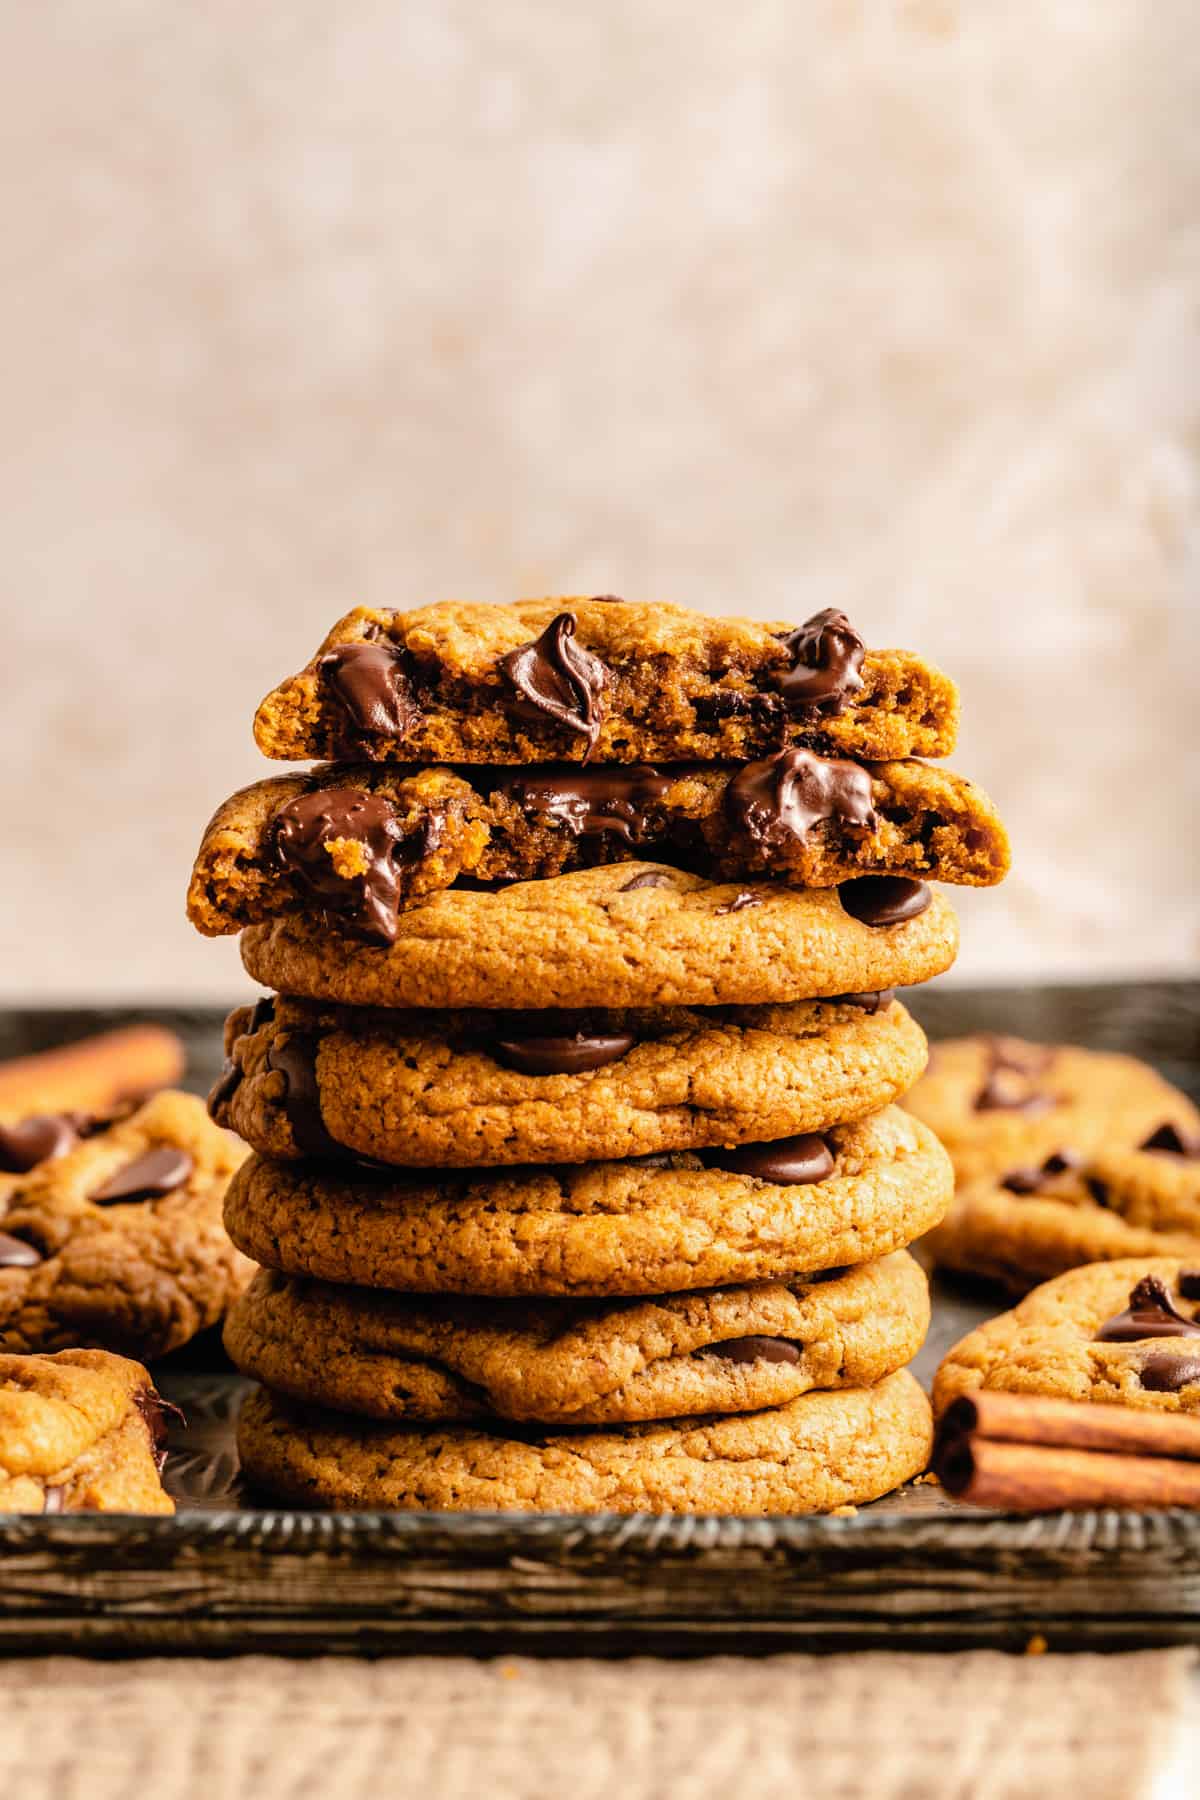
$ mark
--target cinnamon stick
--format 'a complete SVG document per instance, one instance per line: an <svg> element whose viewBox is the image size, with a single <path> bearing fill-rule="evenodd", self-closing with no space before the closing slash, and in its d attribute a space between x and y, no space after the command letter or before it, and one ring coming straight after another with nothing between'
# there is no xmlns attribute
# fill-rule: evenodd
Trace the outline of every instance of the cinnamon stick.
<svg viewBox="0 0 1200 1800"><path fill-rule="evenodd" d="M946 1438L974 1433L986 1439L1087 1450L1120 1452L1200 1461L1200 1416L1107 1404L1091 1403L983 1389L954 1400L943 1415L940 1430Z"/></svg>
<svg viewBox="0 0 1200 1800"><path fill-rule="evenodd" d="M173 1032L153 1024L131 1026L99 1034L53 1050L0 1063L0 1112L14 1117L40 1111L73 1110L102 1111L122 1101L138 1098L178 1080L186 1063L182 1042Z"/></svg>
<svg viewBox="0 0 1200 1800"><path fill-rule="evenodd" d="M946 1490L965 1503L1001 1510L1027 1512L1088 1509L1109 1506L1145 1509L1200 1506L1200 1466L1179 1459L1062 1448L986 1439L973 1434L952 1440L935 1458L935 1467Z"/></svg>
<svg viewBox="0 0 1200 1800"><path fill-rule="evenodd" d="M1080 1510L1103 1505L1145 1509L1174 1506L1200 1506L1200 1419L1191 1416L982 1390L953 1402L940 1422L932 1465L948 1492L969 1503L1009 1511Z"/></svg>

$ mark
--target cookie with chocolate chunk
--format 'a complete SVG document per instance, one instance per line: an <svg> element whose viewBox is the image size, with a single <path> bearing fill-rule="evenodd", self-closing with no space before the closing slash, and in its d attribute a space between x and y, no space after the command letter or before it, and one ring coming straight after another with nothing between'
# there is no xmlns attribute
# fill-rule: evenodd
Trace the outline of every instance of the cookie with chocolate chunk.
<svg viewBox="0 0 1200 1800"><path fill-rule="evenodd" d="M959 776L915 761L863 765L794 747L741 767L549 766L543 770L414 770L397 765L336 767L264 780L230 798L206 828L189 887L188 914L199 930L213 936L288 913L329 914L353 935L384 946L395 941L399 914L465 875L485 884L523 881L643 856L677 858L708 878L748 882L767 875L797 887L829 887L862 875L900 875L982 886L1001 880L1010 861L1005 831L986 795Z"/></svg>
<svg viewBox="0 0 1200 1800"><path fill-rule="evenodd" d="M1190 1142L1173 1124L1154 1131L1137 1150L1101 1149L1089 1155L1055 1150L1039 1164L1011 1169L1000 1181L979 1179L960 1185L945 1221L930 1236L927 1248L941 1266L992 1278L1017 1293L1077 1265L1138 1256L1177 1255L1200 1261L1200 1140Z"/></svg>
<svg viewBox="0 0 1200 1800"><path fill-rule="evenodd" d="M174 1349L222 1317L229 1301L244 1287L252 1271L223 1231L222 1206L228 1180L246 1155L240 1144L208 1119L201 1100L167 1089L124 1116L92 1130L90 1121L60 1121L61 1138L24 1173L5 1174L0 1192L0 1349L19 1353L86 1344L152 1358ZM44 1123L21 1139L30 1154L33 1136L49 1145L54 1133Z"/></svg>
<svg viewBox="0 0 1200 1800"><path fill-rule="evenodd" d="M321 759L453 763L604 762L750 760L793 744L877 761L947 754L955 745L958 694L947 677L907 651L869 650L844 614L828 608L802 623L713 618L675 606L632 604L606 598L526 600L509 606L448 602L408 611L359 608L338 621L307 667L272 691L258 708L254 735L264 755L290 761Z"/></svg>
<svg viewBox="0 0 1200 1800"><path fill-rule="evenodd" d="M750 1282L781 1280L882 1257L909 1243L940 1221L952 1196L953 1170L932 1133L895 1107L866 1119L772 1143L615 1162L426 1174L251 1158L231 1182L225 1208L228 1231L240 1248L264 1266L334 1282L408 1292L510 1297L653 1295Z"/></svg>
<svg viewBox="0 0 1200 1800"><path fill-rule="evenodd" d="M1004 1036L983 1034L934 1044L926 1073L903 1103L933 1128L948 1149L961 1182L1039 1170L1049 1157L1132 1152L1158 1133L1175 1133L1184 1144L1200 1140L1200 1114L1192 1103L1148 1065L1128 1056L1061 1045L1044 1045Z"/></svg>
<svg viewBox="0 0 1200 1800"><path fill-rule="evenodd" d="M957 949L957 923L945 895L910 877L863 877L834 888L795 890L776 882L716 884L674 868L642 862L606 866L483 892L457 887L400 914L393 945L366 944L326 917L292 914L247 927L240 938L242 961L252 978L275 991L367 1007L484 1008L756 1005L917 984L949 968Z"/></svg>
<svg viewBox="0 0 1200 1800"><path fill-rule="evenodd" d="M680 1512L747 1516L820 1512L876 1499L925 1468L933 1439L929 1401L910 1374L902 1370L867 1388L808 1393L775 1408L724 1417L704 1417L553 1435L511 1423L435 1428L352 1420L256 1389L243 1407L237 1430L243 1472L254 1486L292 1502L340 1510Z"/></svg>
<svg viewBox="0 0 1200 1800"><path fill-rule="evenodd" d="M804 1002L781 1007L616 1009L562 1012L366 1011L282 998L272 1007L242 1008L229 1017L226 1040L228 1066L213 1098L213 1116L262 1153L284 1159L316 1154L422 1167L474 1167L535 1162L579 1162L769 1140L865 1117L901 1095L924 1067L927 1045L920 1029L897 1000L875 1008L855 1002Z"/></svg>
<svg viewBox="0 0 1200 1800"><path fill-rule="evenodd" d="M225 1346L238 1368L279 1392L344 1412L403 1422L465 1421L490 1416L555 1424L602 1424L754 1410L779 1405L813 1389L869 1386L910 1361L922 1344L930 1320L926 1277L912 1258L902 1252L876 1262L799 1281L713 1289L628 1302L442 1300L338 1286L261 1271L225 1324Z"/></svg>
<svg viewBox="0 0 1200 1800"><path fill-rule="evenodd" d="M934 1405L939 1415L955 1398L986 1388L1075 1400L1200 1413L1200 1265L1173 1256L1132 1258L1076 1268L1036 1288L1011 1311L984 1322L947 1354L934 1381Z"/></svg>
<svg viewBox="0 0 1200 1800"><path fill-rule="evenodd" d="M97 1350L65 1350L53 1355L0 1354L0 1512L47 1513L82 1511L170 1514L175 1507L161 1485L164 1434L163 1408L146 1370L133 1361Z"/></svg>

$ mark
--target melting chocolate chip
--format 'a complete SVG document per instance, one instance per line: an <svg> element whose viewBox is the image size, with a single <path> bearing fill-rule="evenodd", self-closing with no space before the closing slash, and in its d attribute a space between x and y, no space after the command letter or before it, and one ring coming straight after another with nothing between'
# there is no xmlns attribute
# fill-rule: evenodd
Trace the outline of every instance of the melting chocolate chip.
<svg viewBox="0 0 1200 1800"><path fill-rule="evenodd" d="M1018 1041L994 1037L987 1039L988 1063L984 1081L973 1102L975 1111L1005 1110L1016 1111L1031 1116L1050 1110L1057 1104L1054 1096L1035 1090L1031 1084L1048 1070L1053 1061L1053 1052L1043 1047L1024 1045Z"/></svg>
<svg viewBox="0 0 1200 1800"><path fill-rule="evenodd" d="M121 1168L89 1196L93 1202L101 1205L122 1201L137 1201L165 1196L181 1186L187 1181L194 1167L193 1157L185 1151L171 1147L161 1147L142 1154Z"/></svg>
<svg viewBox="0 0 1200 1800"><path fill-rule="evenodd" d="M636 765L626 768L607 768L591 771L568 769L515 779L497 790L540 822L563 826L573 837L615 834L631 845L643 845L655 835L660 825L652 817L651 808L670 788L672 781L650 766Z"/></svg>
<svg viewBox="0 0 1200 1800"><path fill-rule="evenodd" d="M318 1041L314 1035L293 1032L281 1042L273 1043L268 1051L267 1067L285 1076L284 1108L296 1145L304 1153L316 1156L346 1156L345 1148L328 1133L322 1118L316 1072Z"/></svg>
<svg viewBox="0 0 1200 1800"><path fill-rule="evenodd" d="M1083 1158L1071 1149L1050 1153L1040 1167L1027 1167L1011 1171L1002 1180L1000 1185L1014 1193L1027 1194L1043 1190L1048 1182L1064 1174L1077 1172L1082 1166Z"/></svg>
<svg viewBox="0 0 1200 1800"><path fill-rule="evenodd" d="M863 683L861 672L866 646L844 613L837 609L826 608L781 639L794 660L791 668L777 678L778 689L788 710L794 714L817 713L827 716L838 714Z"/></svg>
<svg viewBox="0 0 1200 1800"><path fill-rule="evenodd" d="M869 771L852 761L821 758L805 748L789 747L770 758L748 764L728 784L725 804L731 824L756 846L785 849L791 841L805 845L815 824L835 820L845 825L867 829L875 823Z"/></svg>
<svg viewBox="0 0 1200 1800"><path fill-rule="evenodd" d="M896 991L893 987L883 990L875 990L844 994L830 999L826 1004L856 1007L869 1015L875 1015L895 1001Z"/></svg>
<svg viewBox="0 0 1200 1800"><path fill-rule="evenodd" d="M513 1070L532 1075L575 1074L604 1067L621 1059L637 1043L636 1035L630 1032L594 1033L579 1032L498 1039L492 1047L496 1060Z"/></svg>
<svg viewBox="0 0 1200 1800"><path fill-rule="evenodd" d="M0 1172L26 1174L40 1163L61 1157L77 1145L87 1121L86 1114L69 1113L34 1115L12 1125L0 1125Z"/></svg>
<svg viewBox="0 0 1200 1800"><path fill-rule="evenodd" d="M788 1339L761 1335L749 1335L704 1346L694 1353L742 1364L761 1362L780 1364L795 1364L801 1360L803 1347Z"/></svg>
<svg viewBox="0 0 1200 1800"><path fill-rule="evenodd" d="M669 887L673 885L671 877L660 871L645 871L629 879L617 892L624 893L646 888L661 887Z"/></svg>
<svg viewBox="0 0 1200 1800"><path fill-rule="evenodd" d="M566 611L556 616L539 638L499 658L499 668L518 696L511 709L521 717L548 718L587 739L586 761L594 751L603 720L602 698L611 676L603 661L574 641L577 622L575 615Z"/></svg>
<svg viewBox="0 0 1200 1800"><path fill-rule="evenodd" d="M1181 1297L1194 1300L1200 1300L1200 1270L1181 1270L1177 1278L1177 1284Z"/></svg>
<svg viewBox="0 0 1200 1800"><path fill-rule="evenodd" d="M825 1138L818 1134L802 1134L766 1143L703 1151L702 1158L706 1166L756 1178L780 1186L812 1184L826 1179L835 1168L835 1158Z"/></svg>
<svg viewBox="0 0 1200 1800"><path fill-rule="evenodd" d="M6 1233L0 1232L0 1268L23 1267L32 1267L41 1263L44 1259L42 1255L34 1246Z"/></svg>
<svg viewBox="0 0 1200 1800"><path fill-rule="evenodd" d="M226 1058L216 1082L212 1086L207 1097L206 1108L209 1115L216 1123L220 1123L217 1113L226 1106L240 1085L242 1078L242 1070L232 1058Z"/></svg>
<svg viewBox="0 0 1200 1800"><path fill-rule="evenodd" d="M273 1023L275 1018L276 1005L275 996L261 996L253 1003L245 1030L247 1036L256 1033L267 1025Z"/></svg>
<svg viewBox="0 0 1200 1800"><path fill-rule="evenodd" d="M1176 1307L1165 1284L1160 1277L1150 1275L1140 1280L1130 1293L1128 1309L1103 1323L1096 1334L1096 1342L1132 1342L1149 1338L1200 1335L1200 1324L1180 1312Z"/></svg>
<svg viewBox="0 0 1200 1800"><path fill-rule="evenodd" d="M42 1515L57 1514L65 1511L64 1490L62 1485L46 1486L44 1491Z"/></svg>
<svg viewBox="0 0 1200 1800"><path fill-rule="evenodd" d="M732 901L716 908L716 916L736 914L748 908L762 904L763 896L754 890L750 889L743 889L736 894Z"/></svg>
<svg viewBox="0 0 1200 1800"><path fill-rule="evenodd" d="M863 876L840 884L837 891L843 910L866 925L875 928L892 926L919 916L928 908L932 900L932 891L926 883L912 878L897 876Z"/></svg>
<svg viewBox="0 0 1200 1800"><path fill-rule="evenodd" d="M338 646L319 660L318 668L351 719L357 731L367 737L384 735L402 738L421 717L421 709L414 696L410 660L405 650L385 641L362 641Z"/></svg>
<svg viewBox="0 0 1200 1800"><path fill-rule="evenodd" d="M383 945L394 944L397 929L401 863L422 859L434 848L443 828L441 814L426 815L421 831L400 852L406 836L398 811L386 797L356 789L334 787L306 792L279 809L270 823L271 854L278 868L292 876L366 941Z"/></svg>
<svg viewBox="0 0 1200 1800"><path fill-rule="evenodd" d="M181 1409L164 1399L154 1387L139 1389L133 1397L136 1406L147 1426L157 1471L161 1475L167 1459L167 1443L168 1431L166 1414L171 1414L182 1424L186 1424L186 1418Z"/></svg>
<svg viewBox="0 0 1200 1800"><path fill-rule="evenodd" d="M1141 1150L1164 1153L1191 1159L1200 1158L1200 1135L1192 1134L1187 1135L1173 1122L1166 1122L1150 1134L1139 1146Z"/></svg>
<svg viewBox="0 0 1200 1800"><path fill-rule="evenodd" d="M1144 1389L1154 1392L1179 1392L1183 1387L1200 1383L1200 1357L1192 1355L1177 1355L1162 1351L1149 1353L1143 1360L1139 1370L1139 1382Z"/></svg>

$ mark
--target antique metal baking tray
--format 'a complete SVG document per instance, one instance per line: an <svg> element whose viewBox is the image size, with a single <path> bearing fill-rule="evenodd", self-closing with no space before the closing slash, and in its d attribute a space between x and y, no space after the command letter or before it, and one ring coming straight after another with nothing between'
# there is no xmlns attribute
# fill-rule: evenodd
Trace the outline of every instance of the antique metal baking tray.
<svg viewBox="0 0 1200 1800"><path fill-rule="evenodd" d="M742 1521L701 1517L350 1514L335 1517L259 1508L240 1487L232 1429L242 1384L213 1340L194 1344L154 1371L164 1392L183 1407L188 1423L173 1435L166 1477L180 1507L174 1520L105 1516L0 1517L0 1649L99 1653L374 1652L411 1650L588 1653L749 1651L770 1648L987 1646L1018 1649L1040 1636L1054 1649L1200 1642L1200 1515L1105 1512L1025 1518L957 1508L933 1487L912 1487L849 1518ZM1005 989L926 988L905 997L933 1037L984 1028L1128 1051L1146 1057L1200 1099L1200 982ZM146 1013L24 1010L0 1014L0 1057L22 1054ZM937 1283L933 1334L916 1368L927 1378L946 1346L1003 1302L995 1294ZM216 1073L219 1013L163 1009L157 1014L188 1040L192 1085L201 1091Z"/></svg>

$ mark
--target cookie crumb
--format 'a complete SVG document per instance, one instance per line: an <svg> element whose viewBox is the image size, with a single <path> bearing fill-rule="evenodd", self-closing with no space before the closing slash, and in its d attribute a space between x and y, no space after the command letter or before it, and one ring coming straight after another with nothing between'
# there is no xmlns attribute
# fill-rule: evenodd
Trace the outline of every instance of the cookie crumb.
<svg viewBox="0 0 1200 1800"><path fill-rule="evenodd" d="M1027 1641L1023 1653L1028 1656L1035 1656L1045 1654L1048 1648L1047 1639L1041 1634L1035 1634Z"/></svg>
<svg viewBox="0 0 1200 1800"><path fill-rule="evenodd" d="M841 1518L845 1518L856 1517L858 1513L858 1507L851 1504L845 1504L832 1509L829 1514L830 1517Z"/></svg>

